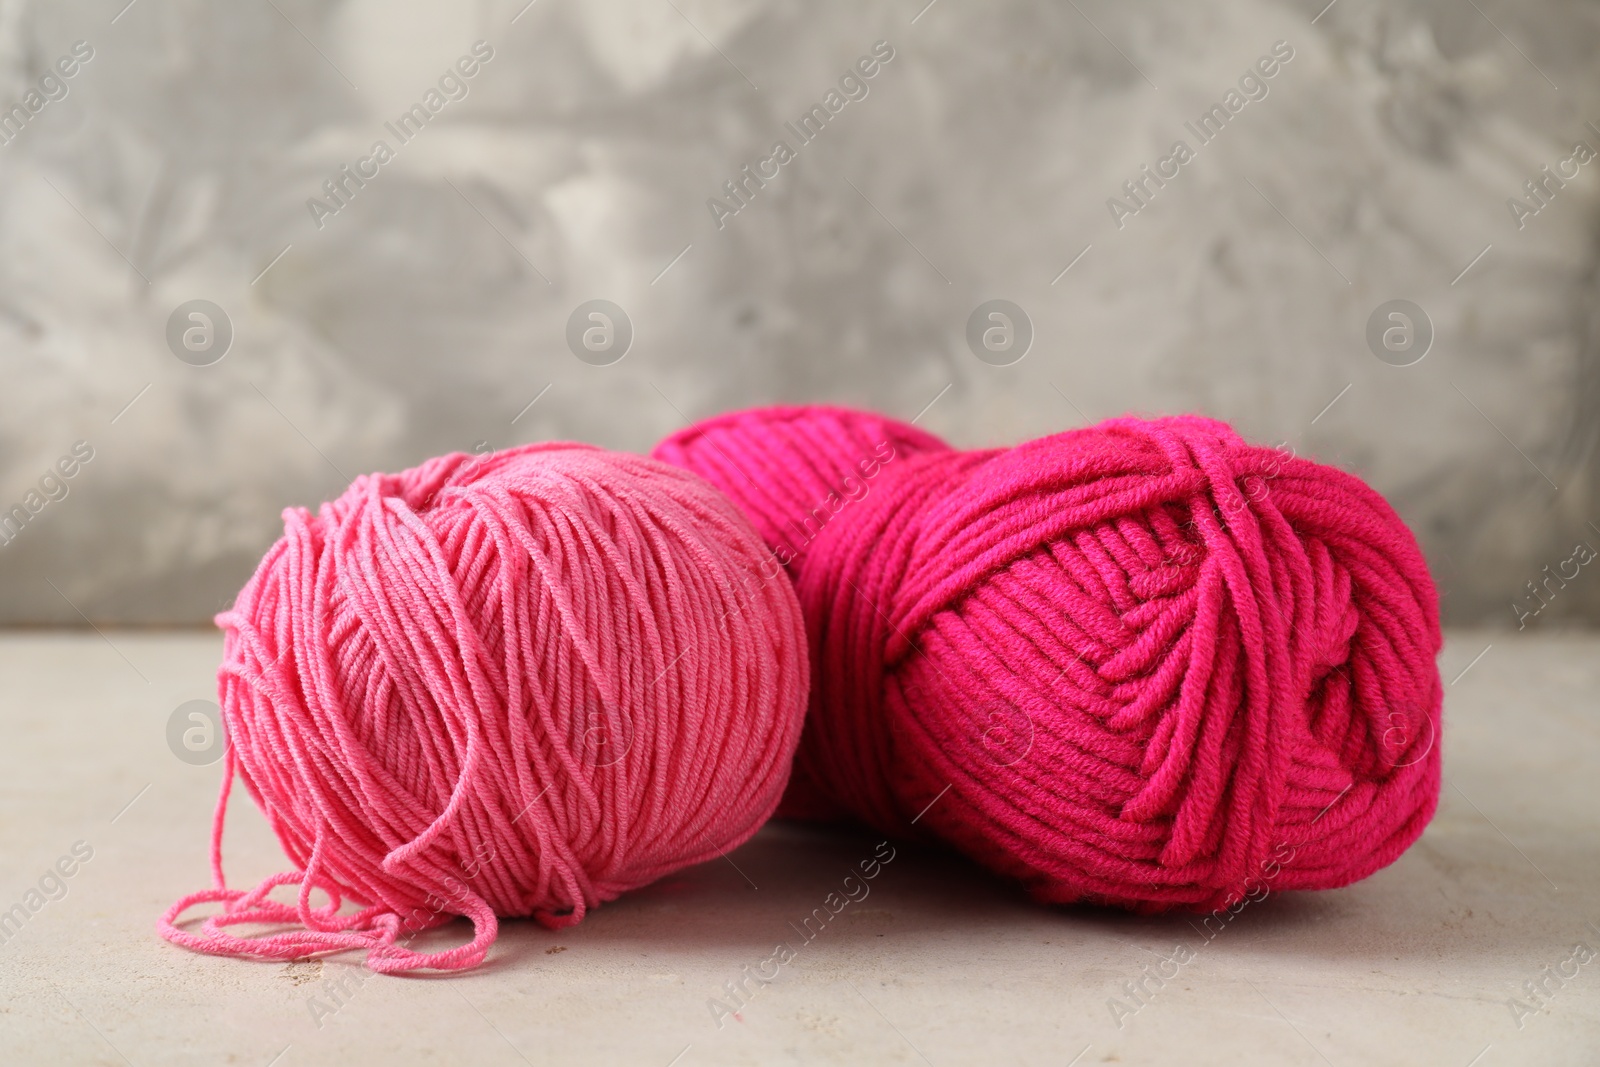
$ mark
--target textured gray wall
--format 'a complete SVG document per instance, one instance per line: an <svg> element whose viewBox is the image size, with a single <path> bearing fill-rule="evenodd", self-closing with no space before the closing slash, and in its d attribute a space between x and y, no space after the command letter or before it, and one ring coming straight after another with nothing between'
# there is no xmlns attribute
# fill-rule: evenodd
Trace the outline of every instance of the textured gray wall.
<svg viewBox="0 0 1600 1067"><path fill-rule="evenodd" d="M1519 222L1506 202L1582 143L1600 148L1600 14L1594 4L1367 0L1194 3L808 3L761 0L254 0L94 2L0 4L0 102L20 101L82 39L94 52L0 151L0 506L43 504L0 553L0 622L200 622L231 597L279 529L279 509L335 495L350 474L410 465L433 453L565 436L641 451L686 420L753 403L821 399L884 408L920 423L964 446L1014 441L1127 411L1200 410L1367 476L1422 536L1454 619L1514 625L1525 584L1600 541L1597 476L1596 160ZM964 340L968 314L991 297L1015 301L1033 323L1032 349L1008 367L979 361ZM1369 315L1396 297L1420 304L1435 332L1427 357L1407 367L1379 361L1364 339ZM625 308L635 334L625 358L603 367L574 357L564 337L570 313L594 297ZM219 363L192 367L168 350L168 317L196 298L223 308L234 337ZM786 130L881 40L894 54L808 145ZM1281 39L1294 56L1203 146L1188 128ZM407 144L386 129L481 39L494 52ZM782 139L795 156L720 229L706 201ZM342 165L356 166L381 138L394 155L333 215L307 207ZM1600 578L1583 566L1530 624L1600 615ZM1194 155L1134 213L1107 204L1182 138ZM57 501L26 495L79 440L94 450Z"/></svg>

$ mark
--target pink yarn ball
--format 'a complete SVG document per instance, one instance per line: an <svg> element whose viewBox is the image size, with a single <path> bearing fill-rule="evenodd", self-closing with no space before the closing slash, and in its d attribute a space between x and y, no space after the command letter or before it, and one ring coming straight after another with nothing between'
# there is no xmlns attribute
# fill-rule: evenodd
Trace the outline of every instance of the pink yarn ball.
<svg viewBox="0 0 1600 1067"><path fill-rule="evenodd" d="M1344 886L1395 860L1432 818L1441 782L1438 598L1415 539L1379 494L1348 473L1245 442L1226 424L1203 418L1118 419L999 450L957 452L929 434L878 415L805 406L740 412L693 426L660 444L655 455L706 476L744 509L795 581L810 638L814 688L793 782L780 815L853 816L891 834L930 830L1049 902L1086 901L1149 910L1230 905L1256 883L1278 889Z"/></svg>
<svg viewBox="0 0 1600 1067"><path fill-rule="evenodd" d="M212 847L215 888L181 899L160 923L167 939L204 952L278 959L363 947L374 971L472 967L485 958L501 917L531 916L552 927L577 923L590 907L741 844L771 815L785 787L803 719L808 683L801 615L790 583L759 578L770 554L738 510L701 478L661 462L577 445L525 446L483 456L447 455L401 473L362 476L314 517L299 507L284 511L285 531L230 609L216 617L226 636L218 684L229 746ZM227 888L219 862L223 813L235 769L275 831L294 868L247 892ZM408 936L458 916L472 919L472 942L433 954L410 950ZM212 900L225 906L193 932L174 925L185 908ZM226 928L251 923L293 924L289 931L241 938ZM267 897L280 884L299 888L294 905Z"/></svg>

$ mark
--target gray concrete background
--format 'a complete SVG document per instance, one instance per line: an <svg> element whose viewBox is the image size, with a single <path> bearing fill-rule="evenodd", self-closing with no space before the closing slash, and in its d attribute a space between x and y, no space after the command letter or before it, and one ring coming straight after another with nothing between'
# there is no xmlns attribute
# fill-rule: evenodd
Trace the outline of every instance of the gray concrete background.
<svg viewBox="0 0 1600 1067"><path fill-rule="evenodd" d="M880 407L968 445L1011 442L1120 413L1197 410L1236 421L1247 434L1356 469L1389 496L1423 539L1453 620L1514 627L1525 586L1600 540L1595 434L1600 425L1595 272L1598 161L1589 163L1520 228L1506 202L1581 142L1600 150L1600 7L1579 2L1236 0L1225 3L805 3L774 0L397 0L99 1L0 5L0 105L19 100L80 39L95 53L0 153L0 510L17 505L80 439L95 455L0 551L0 623L202 623L237 590L278 530L280 509L333 496L354 473L407 466L438 452L565 436L638 451L690 419L757 402L823 400ZM991 297L1015 301L1033 323L1032 349L1009 367L980 362L963 338L969 313ZM593 297L621 305L636 334L624 359L599 367L576 359L564 339L569 314ZM1374 308L1400 297L1422 306L1435 334L1425 359L1404 368L1378 360L1363 337ZM168 350L168 316L194 298L222 307L234 336L220 363L191 367ZM481 38L494 55L408 144L384 130ZM1186 129L1281 39L1295 54L1210 144ZM895 55L808 145L785 131L881 39ZM719 230L706 200L782 138L797 156ZM306 201L382 137L395 156L319 228ZM1182 137L1196 154L1119 229L1106 202ZM1581 568L1530 625L1600 619L1600 581Z"/></svg>

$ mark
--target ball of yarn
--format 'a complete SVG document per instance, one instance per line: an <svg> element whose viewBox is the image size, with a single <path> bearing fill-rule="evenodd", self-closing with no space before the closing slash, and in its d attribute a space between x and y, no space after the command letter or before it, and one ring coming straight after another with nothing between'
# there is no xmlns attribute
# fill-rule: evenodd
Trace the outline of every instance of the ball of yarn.
<svg viewBox="0 0 1600 1067"><path fill-rule="evenodd" d="M1230 905L1254 882L1280 889L1339 887L1391 863L1421 832L1436 807L1440 783L1437 595L1414 537L1377 492L1349 473L1244 441L1228 425L1205 418L1116 419L1004 449L960 452L914 427L851 410L803 406L739 412L690 427L659 445L654 455L702 474L742 506L794 580L806 620L814 679L807 723L782 815L853 816L891 834L930 831L1049 902L1091 902L1146 911Z"/></svg>
<svg viewBox="0 0 1600 1067"><path fill-rule="evenodd" d="M226 631L219 697L230 747L211 845L215 888L182 898L163 918L160 931L178 944L214 953L282 959L363 947L372 970L460 969L480 963L497 934L497 917L532 916L551 927L577 923L590 907L741 844L771 815L784 789L803 722L808 682L802 619L790 584L760 577L772 556L732 503L694 474L642 457L559 443L476 456L450 454L401 473L362 476L314 517L298 507L284 511L285 531L219 624ZM294 867L247 892L227 888L220 862L222 819L235 769L274 830ZM472 942L429 954L409 948L413 935L459 915L474 923ZM185 908L205 901L224 904L195 931L175 925ZM293 924L288 932L236 937L228 926ZM293 905L268 895L283 884L299 889Z"/></svg>

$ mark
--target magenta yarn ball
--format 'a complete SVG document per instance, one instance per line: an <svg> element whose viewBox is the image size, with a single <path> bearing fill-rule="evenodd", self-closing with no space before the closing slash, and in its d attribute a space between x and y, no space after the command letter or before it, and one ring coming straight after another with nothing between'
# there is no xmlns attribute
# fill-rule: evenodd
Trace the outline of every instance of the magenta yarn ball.
<svg viewBox="0 0 1600 1067"><path fill-rule="evenodd" d="M929 434L881 415L801 406L734 413L682 430L653 453L705 476L743 507L795 583L806 618L814 678L809 716L783 815L857 818L889 833L932 832L1049 902L1092 902L1142 910L1220 908L1258 890L1342 886L1393 861L1424 829L1441 788L1438 598L1414 536L1378 493L1347 472L1245 441L1227 424L1196 416L1116 419L1004 449L959 452Z"/></svg>

